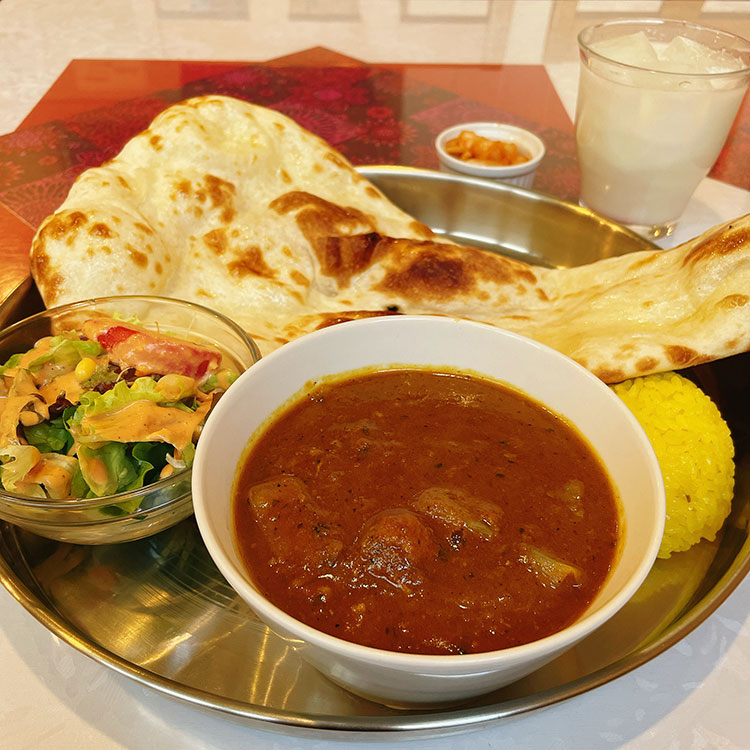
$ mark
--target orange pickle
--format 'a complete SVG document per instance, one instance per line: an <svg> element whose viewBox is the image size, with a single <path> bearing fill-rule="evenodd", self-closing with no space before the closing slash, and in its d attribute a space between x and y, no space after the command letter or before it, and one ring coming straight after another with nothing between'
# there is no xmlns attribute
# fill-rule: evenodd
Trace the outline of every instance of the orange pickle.
<svg viewBox="0 0 750 750"><path fill-rule="evenodd" d="M496 166L509 166L529 162L529 156L522 152L515 143L485 138L469 130L464 130L456 137L446 142L445 149L448 154L463 161L470 162L481 162L485 164Z"/></svg>

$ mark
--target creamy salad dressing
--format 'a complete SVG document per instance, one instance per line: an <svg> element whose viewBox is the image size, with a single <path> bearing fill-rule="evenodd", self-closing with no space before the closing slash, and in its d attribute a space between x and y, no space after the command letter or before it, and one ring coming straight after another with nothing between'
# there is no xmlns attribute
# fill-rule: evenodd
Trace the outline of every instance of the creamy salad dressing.
<svg viewBox="0 0 750 750"><path fill-rule="evenodd" d="M204 401L196 411L186 411L173 407L161 406L149 401L142 400L131 403L115 411L84 417L81 423L82 432L95 436L97 441L113 441L125 443L158 441L169 443L179 450L183 450L192 441L195 431L205 418L211 405L211 401Z"/></svg>
<svg viewBox="0 0 750 750"><path fill-rule="evenodd" d="M223 366L223 357L217 349L153 332L133 324L106 318L86 320L83 334L72 332L40 339L30 351L16 355L0 367L0 481L6 491L52 499L101 496L137 488L190 465L200 427L218 397L238 374Z"/></svg>

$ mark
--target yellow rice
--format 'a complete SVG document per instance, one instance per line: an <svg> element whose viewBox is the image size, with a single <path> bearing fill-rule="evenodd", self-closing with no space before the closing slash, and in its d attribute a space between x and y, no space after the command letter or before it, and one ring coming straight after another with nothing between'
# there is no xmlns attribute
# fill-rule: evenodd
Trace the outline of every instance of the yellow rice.
<svg viewBox="0 0 750 750"><path fill-rule="evenodd" d="M686 550L704 538L713 540L730 511L734 486L734 448L730 432L714 402L691 381L673 372L632 379L613 386L615 392L631 410L644 429L653 447L662 471L666 493L666 526L658 557L667 558L674 552Z"/></svg>

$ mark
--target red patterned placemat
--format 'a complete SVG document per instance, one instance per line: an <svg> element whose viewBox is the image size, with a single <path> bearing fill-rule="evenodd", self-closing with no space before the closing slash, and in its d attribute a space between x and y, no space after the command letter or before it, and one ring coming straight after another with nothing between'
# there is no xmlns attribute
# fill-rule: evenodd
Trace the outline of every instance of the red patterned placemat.
<svg viewBox="0 0 750 750"><path fill-rule="evenodd" d="M578 172L572 133L534 122L505 110L416 79L401 69L362 65L316 67L306 66L277 67L252 65L108 106L20 130L0 138L0 202L33 227L59 206L76 176L85 169L102 163L117 154L127 140L148 126L153 117L169 105L192 96L215 93L233 96L281 111L333 145L355 164L397 164L434 168L439 165L432 144L438 132L456 122L489 119L519 124L538 133L549 150L538 172L534 188L574 201L578 192Z"/></svg>

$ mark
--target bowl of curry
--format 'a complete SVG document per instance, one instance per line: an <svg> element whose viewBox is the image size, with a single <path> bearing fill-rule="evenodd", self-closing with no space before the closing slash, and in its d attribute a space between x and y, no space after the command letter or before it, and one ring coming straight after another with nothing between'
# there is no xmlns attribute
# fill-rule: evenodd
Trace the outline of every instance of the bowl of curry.
<svg viewBox="0 0 750 750"><path fill-rule="evenodd" d="M194 463L193 492L196 519L209 552L228 582L275 633L294 642L305 659L337 683L362 696L394 706L445 704L485 693L525 676L589 634L623 606L649 572L661 540L665 511L661 473L649 441L630 412L605 384L566 356L523 337L483 324L435 316L391 316L350 322L307 335L263 359L238 379L208 418Z"/></svg>

